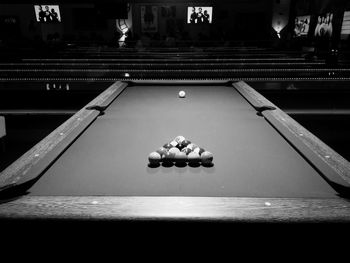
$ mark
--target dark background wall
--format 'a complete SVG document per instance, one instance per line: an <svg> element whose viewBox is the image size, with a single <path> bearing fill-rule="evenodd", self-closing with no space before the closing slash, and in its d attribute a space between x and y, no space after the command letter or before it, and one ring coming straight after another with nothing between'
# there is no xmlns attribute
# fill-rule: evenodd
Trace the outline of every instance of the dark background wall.
<svg viewBox="0 0 350 263"><path fill-rule="evenodd" d="M146 1L150 5L158 6L159 28L160 35L164 36L169 31L169 27L176 27L177 30L188 32L191 38L197 38L199 33L206 35L212 35L223 34L230 35L230 38L237 39L258 39L267 38L270 32L272 13L272 1L253 0L249 1L214 1L210 2L200 1L193 1L190 3L174 1ZM208 26L202 26L187 24L187 6L213 6L213 23ZM140 1L135 3L134 14L133 19L135 32L141 33L141 21L140 6L145 5L145 1ZM164 17L162 14L162 7L172 7L176 11L174 17Z"/></svg>
<svg viewBox="0 0 350 263"><path fill-rule="evenodd" d="M202 35L217 39L223 36L233 40L269 40L273 34L272 23L274 6L283 0L225 0L201 1L167 0L129 0L128 3L132 6L133 32L141 36L141 18L140 9L142 5L158 6L158 37L162 39L174 31L186 32L190 38L195 39ZM74 4L67 0L56 0L55 3L59 4L63 23L52 25L43 25L35 22L34 5L38 1L28 0L3 0L0 5L0 18L9 17L16 18L17 24L6 30L1 27L0 39L11 38L15 35L29 39L39 37L45 41L50 34L58 33L60 37L65 39L89 41L95 39L110 42L116 42L116 17L106 17L102 18L97 16L98 11L104 8L111 13L120 11L118 5L126 3L126 0L74 0ZM292 32L295 16L309 14L313 16L310 26L310 39L316 24L318 14L329 12L334 12L334 28L333 41L338 42L344 10L350 10L350 1L346 0L292 0L289 17L289 23L284 31ZM208 26L194 26L186 23L187 6L213 6L213 23ZM174 15L165 16L162 10L169 7L175 10Z"/></svg>
<svg viewBox="0 0 350 263"><path fill-rule="evenodd" d="M68 36L73 35L77 38L88 38L93 34L102 36L105 40L111 40L113 37L113 33L115 29L115 22L111 19L104 19L103 23L97 24L96 19L91 11L95 9L95 4L72 4L64 3L59 5L62 23L46 24L37 23L35 18L34 5L32 4L0 4L0 16L18 17L19 29L21 36L31 39L38 35L44 40L47 40L47 36L50 34L59 33L61 37L65 35Z"/></svg>
<svg viewBox="0 0 350 263"><path fill-rule="evenodd" d="M200 32L206 35L229 34L231 38L238 39L260 39L267 38L270 32L272 15L272 0L244 0L229 1L225 0L215 1L161 1L157 0L149 1L142 1L132 0L128 2L132 5L133 15L133 29L134 33L141 34L141 18L140 9L141 5L153 5L158 7L158 27L160 36L166 36L169 31L174 29L188 32L192 38L196 38ZM96 11L97 5L92 1L83 1L75 0L74 4L67 1L54 1L59 4L62 19L62 23L53 25L39 24L35 22L34 4L38 4L37 2L21 0L23 1L0 4L0 16L9 16L18 18L18 25L20 36L31 39L38 35L45 41L48 35L57 32L60 36L73 37L81 39L89 39L93 36L109 41L113 41L115 36L116 29L115 24L115 19L110 18L100 19L96 18ZM209 26L205 27L193 26L187 24L187 6L213 6L213 23ZM166 17L162 15L162 7L168 7L172 6L176 11L174 16ZM117 3L121 3L124 1L109 1L103 0L98 2L99 6L112 6Z"/></svg>

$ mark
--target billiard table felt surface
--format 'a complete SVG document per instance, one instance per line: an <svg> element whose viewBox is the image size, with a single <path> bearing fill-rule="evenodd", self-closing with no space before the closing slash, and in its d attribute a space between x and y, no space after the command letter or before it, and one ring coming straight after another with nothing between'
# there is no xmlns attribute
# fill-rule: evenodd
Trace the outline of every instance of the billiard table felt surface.
<svg viewBox="0 0 350 263"><path fill-rule="evenodd" d="M323 198L335 197L336 193L320 175L262 116L258 116L253 108L232 86L218 85L214 86L196 85L181 86L151 85L130 85L112 103L102 115L98 117L29 190L29 195L42 196L91 196L95 195L118 196L185 196L226 197L308 197ZM213 167L148 167L148 155L178 135L182 135L196 144L212 152L214 156ZM186 98L182 99L177 96L180 90L186 91Z"/></svg>

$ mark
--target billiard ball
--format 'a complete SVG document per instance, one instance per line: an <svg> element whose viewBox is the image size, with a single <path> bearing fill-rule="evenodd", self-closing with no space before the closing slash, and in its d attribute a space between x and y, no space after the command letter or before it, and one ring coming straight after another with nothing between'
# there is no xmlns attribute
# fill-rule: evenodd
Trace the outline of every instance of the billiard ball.
<svg viewBox="0 0 350 263"><path fill-rule="evenodd" d="M200 156L205 150L202 148L197 146L197 147L194 148L193 151L194 152L198 153Z"/></svg>
<svg viewBox="0 0 350 263"><path fill-rule="evenodd" d="M170 163L168 162L173 162L175 155L175 154L168 151L163 155L163 162Z"/></svg>
<svg viewBox="0 0 350 263"><path fill-rule="evenodd" d="M181 143L176 146L180 151L181 151L184 147Z"/></svg>
<svg viewBox="0 0 350 263"><path fill-rule="evenodd" d="M176 154L175 157L175 162L181 164L185 163L187 160L187 156L184 152L180 152Z"/></svg>
<svg viewBox="0 0 350 263"><path fill-rule="evenodd" d="M201 156L201 160L202 164L207 165L212 163L213 159L213 154L211 153L212 152L206 151L202 153Z"/></svg>
<svg viewBox="0 0 350 263"><path fill-rule="evenodd" d="M181 142L181 144L183 147L187 147L187 145L188 145L192 142L190 141L185 139L185 140Z"/></svg>
<svg viewBox="0 0 350 263"><path fill-rule="evenodd" d="M168 152L173 154L176 155L176 154L181 152L180 151L178 148L174 147L172 149L171 147L168 151Z"/></svg>
<svg viewBox="0 0 350 263"><path fill-rule="evenodd" d="M199 151L199 155L202 155L203 152L205 152L205 149L204 149L200 147L199 146L200 150Z"/></svg>
<svg viewBox="0 0 350 263"><path fill-rule="evenodd" d="M168 150L166 148L162 147L160 147L156 152L160 154L161 156L165 154L164 153Z"/></svg>
<svg viewBox="0 0 350 263"><path fill-rule="evenodd" d="M180 91L179 93L179 97L182 98L184 98L186 95L185 91Z"/></svg>
<svg viewBox="0 0 350 263"><path fill-rule="evenodd" d="M177 136L174 140L179 144L180 144L187 139L184 138L186 137L181 136Z"/></svg>
<svg viewBox="0 0 350 263"><path fill-rule="evenodd" d="M170 143L167 143L162 146L166 149L169 149L173 147Z"/></svg>
<svg viewBox="0 0 350 263"><path fill-rule="evenodd" d="M201 160L201 158L198 153L192 152L188 154L187 158L189 163L192 164L196 164L200 162Z"/></svg>
<svg viewBox="0 0 350 263"><path fill-rule="evenodd" d="M182 149L181 152L185 153L187 155L191 152L193 152L188 148L186 147Z"/></svg>
<svg viewBox="0 0 350 263"><path fill-rule="evenodd" d="M192 152L195 148L199 147L193 143L191 143L186 146L186 147L190 149Z"/></svg>
<svg viewBox="0 0 350 263"><path fill-rule="evenodd" d="M153 165L158 165L161 160L162 159L160 154L156 152L152 152L151 154L150 152L148 159L150 164Z"/></svg>
<svg viewBox="0 0 350 263"><path fill-rule="evenodd" d="M172 147L176 147L178 144L178 142L174 140L170 142L170 144Z"/></svg>

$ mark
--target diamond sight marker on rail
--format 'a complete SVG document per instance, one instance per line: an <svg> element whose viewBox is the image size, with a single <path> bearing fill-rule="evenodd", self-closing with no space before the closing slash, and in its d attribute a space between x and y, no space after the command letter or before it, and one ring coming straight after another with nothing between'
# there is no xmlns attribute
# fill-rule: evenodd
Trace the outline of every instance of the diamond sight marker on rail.
<svg viewBox="0 0 350 263"><path fill-rule="evenodd" d="M210 152L190 141L185 139L185 137L180 135L176 137L176 138L165 144L157 150L149 154L148 159L149 163L148 166L153 168L158 167L161 165L165 167L170 167L174 164L179 167L183 167L187 165L194 167L197 167L201 165L207 167L213 167L213 154Z"/></svg>

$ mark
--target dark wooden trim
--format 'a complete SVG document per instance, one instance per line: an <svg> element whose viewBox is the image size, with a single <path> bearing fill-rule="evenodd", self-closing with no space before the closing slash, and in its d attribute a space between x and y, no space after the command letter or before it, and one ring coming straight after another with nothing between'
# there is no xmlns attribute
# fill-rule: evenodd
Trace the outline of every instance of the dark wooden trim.
<svg viewBox="0 0 350 263"><path fill-rule="evenodd" d="M222 197L127 197L105 196L25 196L16 200L0 205L0 219L20 219L77 220L105 220L109 221L128 220L167 221L165 220L202 221L243 222L272 223L323 222L350 222L350 202L342 198L326 199L280 198L244 198Z"/></svg>
<svg viewBox="0 0 350 263"><path fill-rule="evenodd" d="M25 109L23 110L0 110L0 115L7 116L15 115L16 116L31 115L29 116L48 115L50 116L55 115L73 115L78 111L76 110L68 110L70 109L64 110L45 110L47 109L39 110L30 110Z"/></svg>
<svg viewBox="0 0 350 263"><path fill-rule="evenodd" d="M262 114L280 133L284 137L312 164L337 191L344 195L349 196L350 194L350 162L345 159L305 128L271 102L264 97L244 82L239 82L232 84L253 107L271 106L277 109L273 110L267 110L262 112Z"/></svg>
<svg viewBox="0 0 350 263"><path fill-rule="evenodd" d="M0 189L8 190L10 186L18 186L36 178L47 169L50 164L94 121L100 113L95 110L87 110L86 108L93 105L106 106L110 104L125 88L128 84L120 82L116 82L108 88L97 97L70 118L22 156L8 167L4 171L0 173Z"/></svg>
<svg viewBox="0 0 350 263"><path fill-rule="evenodd" d="M152 84L153 85L159 85L157 84L164 85L188 85L186 84L193 85L223 85L229 82L226 80L209 80L211 81L205 80L192 80L188 79L178 80L166 80L160 79L158 80L131 80L130 82L131 84L144 85Z"/></svg>
<svg viewBox="0 0 350 263"><path fill-rule="evenodd" d="M350 110L346 109L284 109L284 112L288 114L289 115L299 115L318 116L349 116L350 114Z"/></svg>
<svg viewBox="0 0 350 263"><path fill-rule="evenodd" d="M98 61L107 62L148 62L167 61L168 63L173 61L178 62L178 60L173 60L169 61L167 57L162 56L162 58L122 58L55 58L49 59L51 58L45 59L22 59L23 62L43 62L41 63L50 62L69 62L67 61L75 62L79 61L88 63L89 62L94 62ZM277 64L280 60L284 62L307 61L303 58L224 58L220 59L214 58L190 58L185 60L189 62L197 61L210 62L214 62L223 63L227 61L238 61L242 62L257 61L262 62L271 61Z"/></svg>

